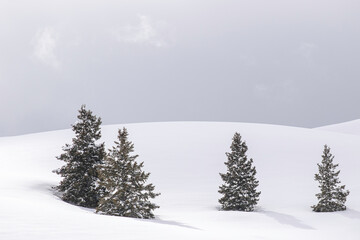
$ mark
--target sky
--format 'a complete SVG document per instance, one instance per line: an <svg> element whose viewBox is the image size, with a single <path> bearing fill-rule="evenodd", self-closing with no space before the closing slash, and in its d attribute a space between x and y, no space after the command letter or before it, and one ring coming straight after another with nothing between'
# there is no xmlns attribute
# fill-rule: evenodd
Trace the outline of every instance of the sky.
<svg viewBox="0 0 360 240"><path fill-rule="evenodd" d="M0 8L0 137L69 128L76 120L77 112L82 104L102 118L103 124L112 124L169 121L220 121L265 123L304 127L316 127L360 118L360 66L360 0L243 0L123 0L81 1L57 0L51 1L1 0Z"/></svg>

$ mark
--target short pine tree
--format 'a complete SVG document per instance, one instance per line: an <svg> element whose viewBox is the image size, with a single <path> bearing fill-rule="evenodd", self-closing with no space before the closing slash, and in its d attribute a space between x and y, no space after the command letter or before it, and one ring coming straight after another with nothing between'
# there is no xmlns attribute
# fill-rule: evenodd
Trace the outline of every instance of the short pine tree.
<svg viewBox="0 0 360 240"><path fill-rule="evenodd" d="M239 133L235 133L232 140L231 149L231 153L226 153L228 160L225 164L227 167L227 171L224 175L220 173L221 179L225 182L220 188L219 193L223 194L223 197L219 199L222 210L252 211L254 211L254 207L259 200L260 192L256 191L256 187L258 186L258 181L255 176L256 174L256 169L252 166L253 160L247 158L246 152L248 148L245 142L242 141Z"/></svg>
<svg viewBox="0 0 360 240"><path fill-rule="evenodd" d="M345 190L345 185L339 186L340 182L338 176L340 172L335 170L339 165L333 163L334 156L330 152L330 148L325 144L321 164L318 164L319 173L315 175L315 180L319 182L319 187L321 192L315 195L319 201L317 205L312 206L314 212L328 212L341 211L346 210L345 201L346 203L346 198L349 194L349 190Z"/></svg>
<svg viewBox="0 0 360 240"><path fill-rule="evenodd" d="M155 217L152 211L159 207L149 201L150 198L154 198L161 194L153 192L154 188L154 184L145 184L150 174L142 171L143 163L142 161L139 165L136 161L137 155L130 155L134 150L134 146L132 142L128 141L128 133L126 128L124 128L118 132L118 141L115 141L116 146L109 150L109 152L103 164L98 167L100 186L105 189L105 194L100 200L96 212L102 214L146 219Z"/></svg>
<svg viewBox="0 0 360 240"><path fill-rule="evenodd" d="M99 189L97 186L98 176L97 169L97 165L102 163L105 156L105 149L103 143L97 145L96 141L100 139L101 135L100 127L101 123L101 119L93 115L91 111L85 109L85 105L83 105L79 111L78 120L72 127L76 137L72 139L72 144L66 144L63 148L64 153L56 158L67 163L55 172L63 177L61 184L55 188L62 193L62 199L67 202L80 206L94 208L97 206L99 198Z"/></svg>

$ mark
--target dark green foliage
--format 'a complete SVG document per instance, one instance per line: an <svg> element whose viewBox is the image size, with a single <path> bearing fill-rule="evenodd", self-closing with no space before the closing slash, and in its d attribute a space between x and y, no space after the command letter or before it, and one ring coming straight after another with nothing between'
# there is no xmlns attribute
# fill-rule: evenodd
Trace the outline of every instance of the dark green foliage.
<svg viewBox="0 0 360 240"><path fill-rule="evenodd" d="M255 176L256 174L256 169L252 166L253 160L247 158L246 153L248 149L246 143L241 141L241 137L239 133L235 133L232 140L231 149L231 153L226 153L228 160L225 164L227 167L227 173L223 174L220 173L221 179L225 182L220 188L219 193L223 194L223 197L219 199L222 210L252 211L254 211L254 207L257 203L261 192L257 192L256 189L258 182Z"/></svg>
<svg viewBox="0 0 360 240"><path fill-rule="evenodd" d="M56 189L62 192L62 199L67 202L80 206L92 208L96 208L99 198L99 194L100 190L97 186L98 176L96 168L98 164L101 164L105 156L104 144L96 144L96 141L100 139L101 135L100 127L101 123L101 119L93 115L91 111L85 109L85 105L83 105L79 111L78 120L72 127L72 129L75 133L75 138L72 139L72 144L66 144L63 148L64 153L56 158L63 161L67 164L54 172L64 177L60 184Z"/></svg>
<svg viewBox="0 0 360 240"><path fill-rule="evenodd" d="M328 212L341 211L346 210L345 201L346 203L346 198L349 194L349 190L345 190L345 185L339 186L340 182L338 176L340 172L335 170L339 165L333 163L334 156L330 152L330 148L325 144L321 164L318 164L319 173L315 175L315 180L319 182L319 187L321 192L315 195L319 201L317 205L312 206L314 212Z"/></svg>
<svg viewBox="0 0 360 240"><path fill-rule="evenodd" d="M136 161L137 155L130 155L134 150L134 146L132 142L128 141L128 133L126 128L124 128L118 132L118 141L114 143L117 145L110 150L104 162L98 169L100 182L98 183L105 189L105 193L100 201L96 211L101 214L139 218L154 218L152 211L159 207L149 201L149 198L154 198L160 194L153 192L154 188L154 184L145 184L150 174L141 170L143 166L143 161L139 165Z"/></svg>

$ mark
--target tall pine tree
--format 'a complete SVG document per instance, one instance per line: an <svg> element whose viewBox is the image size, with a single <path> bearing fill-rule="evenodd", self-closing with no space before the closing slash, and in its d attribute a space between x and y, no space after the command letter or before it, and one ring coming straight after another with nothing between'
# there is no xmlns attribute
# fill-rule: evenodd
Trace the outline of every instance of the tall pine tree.
<svg viewBox="0 0 360 240"><path fill-rule="evenodd" d="M226 154L228 160L224 163L227 167L227 172L224 174L219 173L224 183L220 188L219 193L223 194L223 197L219 199L222 210L252 211L254 211L254 207L259 200L260 192L256 191L256 187L258 186L258 181L255 176L256 174L256 169L252 166L253 160L247 158L246 152L248 149L246 143L241 140L240 134L236 132L233 137L231 147L230 146L231 152Z"/></svg>
<svg viewBox="0 0 360 240"><path fill-rule="evenodd" d="M75 133L75 138L72 139L72 144L66 144L63 148L64 153L56 158L63 161L67 164L55 171L55 172L63 177L62 181L60 183L56 188L62 193L62 199L67 202L80 206L94 208L97 206L99 199L99 190L97 186L98 176L97 169L97 165L101 164L105 156L104 143L99 144L95 143L101 138L100 124L101 126L101 119L92 114L91 110L87 110L84 104L79 111L78 120L72 127L72 129Z"/></svg>
<svg viewBox="0 0 360 240"><path fill-rule="evenodd" d="M154 184L145 184L150 174L143 171L142 172L143 162L139 163L136 162L138 155L130 155L134 150L134 146L132 142L128 141L128 133L126 127L118 131L118 141L115 141L116 146L109 150L109 152L103 164L98 169L100 181L99 185L105 189L105 194L101 199L97 208L97 212L102 214L138 218L154 218L153 210L159 207L149 201L150 198L154 198L160 194L158 193L154 193Z"/></svg>
<svg viewBox="0 0 360 240"><path fill-rule="evenodd" d="M319 187L321 192L315 195L319 201L317 205L312 206L314 212L328 212L341 211L346 210L345 201L346 203L346 198L349 194L349 190L345 190L345 185L339 186L340 182L341 183L338 177L340 171L336 171L338 164L333 163L334 156L330 152L330 148L325 144L322 158L322 162L318 165L319 173L315 174L315 180L319 182Z"/></svg>

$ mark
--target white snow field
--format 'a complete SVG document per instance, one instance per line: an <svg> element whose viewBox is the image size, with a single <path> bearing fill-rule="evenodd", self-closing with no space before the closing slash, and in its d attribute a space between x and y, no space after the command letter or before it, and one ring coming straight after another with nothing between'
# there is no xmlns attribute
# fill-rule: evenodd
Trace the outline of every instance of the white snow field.
<svg viewBox="0 0 360 240"><path fill-rule="evenodd" d="M324 126L316 129L329 131L342 133L349 134L360 135L360 119L355 120L342 123Z"/></svg>
<svg viewBox="0 0 360 240"><path fill-rule="evenodd" d="M135 144L135 153L140 155L138 161L144 161L146 171L151 172L150 180L161 194L155 201L162 208L155 210L156 220L145 220L99 215L92 210L71 205L60 200L51 189L59 183L61 177L51 172L64 163L55 159L62 151L62 146L66 143L71 143L73 132L68 130L40 133L21 136L0 138L0 240L34 239L38 240L71 239L79 240L138 239L197 239L271 239L275 240L288 239L325 239L360 240L360 136L319 130L260 124L196 122L167 122L102 126L102 132L107 148L111 147L117 136L117 128L128 127L130 140ZM218 187L222 182L218 172L225 172L225 152L229 151L232 137L235 131L239 132L249 147L248 156L253 158L257 171L257 177L260 182L259 188L262 192L256 212L219 211L219 198ZM314 178L317 168L316 164L320 162L324 143L329 145L341 172L339 178L350 192L347 203L348 210L343 212L323 213L312 212L310 206L317 203L315 195L319 190Z"/></svg>

